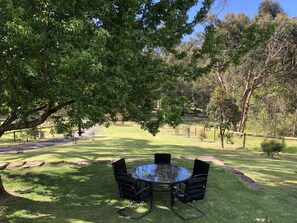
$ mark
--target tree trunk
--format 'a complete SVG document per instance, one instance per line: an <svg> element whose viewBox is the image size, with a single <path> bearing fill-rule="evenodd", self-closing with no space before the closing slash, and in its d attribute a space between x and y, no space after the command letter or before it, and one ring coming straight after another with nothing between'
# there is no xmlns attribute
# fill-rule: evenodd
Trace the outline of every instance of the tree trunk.
<svg viewBox="0 0 297 223"><path fill-rule="evenodd" d="M247 83L247 85L244 92L242 99L241 112L241 119L239 124L239 128L238 131L242 133L245 131L246 124L248 117L248 113L250 105L250 99L252 94L254 90L254 84L252 83Z"/></svg>
<svg viewBox="0 0 297 223"><path fill-rule="evenodd" d="M224 148L224 133L225 129L224 131L220 126L220 138L221 144L221 148Z"/></svg>
<svg viewBox="0 0 297 223"><path fill-rule="evenodd" d="M5 132L4 130L2 131L0 131L0 139L2 136Z"/></svg>
<svg viewBox="0 0 297 223"><path fill-rule="evenodd" d="M7 195L8 194L5 189L3 185L2 179L1 178L1 174L0 177L0 196Z"/></svg>
<svg viewBox="0 0 297 223"><path fill-rule="evenodd" d="M297 117L297 108L295 111L293 124L292 129L292 135L295 136L296 131Z"/></svg>
<svg viewBox="0 0 297 223"><path fill-rule="evenodd" d="M223 88L225 92L227 92L227 88L226 84L224 80L223 74L219 71L216 71L216 74L220 84Z"/></svg>

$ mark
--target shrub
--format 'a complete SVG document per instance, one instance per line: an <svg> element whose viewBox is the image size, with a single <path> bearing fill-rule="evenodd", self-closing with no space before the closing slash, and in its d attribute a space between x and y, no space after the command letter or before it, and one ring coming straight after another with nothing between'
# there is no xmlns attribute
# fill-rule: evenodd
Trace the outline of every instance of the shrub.
<svg viewBox="0 0 297 223"><path fill-rule="evenodd" d="M285 146L286 146L284 142L279 142L276 140L266 140L261 143L261 149L263 152L265 154L270 157L272 157L276 154L284 150Z"/></svg>
<svg viewBox="0 0 297 223"><path fill-rule="evenodd" d="M37 127L33 127L27 130L27 132L28 138L33 139L34 138L36 140L38 138L39 134L38 128Z"/></svg>
<svg viewBox="0 0 297 223"><path fill-rule="evenodd" d="M205 130L200 130L198 134L201 141L204 141L202 140L207 138L207 136Z"/></svg>

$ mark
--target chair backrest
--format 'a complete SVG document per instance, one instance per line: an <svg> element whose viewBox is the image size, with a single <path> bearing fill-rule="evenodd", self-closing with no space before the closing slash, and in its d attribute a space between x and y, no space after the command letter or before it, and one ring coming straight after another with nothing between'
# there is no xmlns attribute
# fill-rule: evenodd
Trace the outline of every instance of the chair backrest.
<svg viewBox="0 0 297 223"><path fill-rule="evenodd" d="M126 159L122 158L112 163L113 170L115 178L116 178L117 174L127 174L127 170L125 160Z"/></svg>
<svg viewBox="0 0 297 223"><path fill-rule="evenodd" d="M133 179L132 176L131 176L127 174L121 174L116 177L116 179L118 183L119 193L121 197L126 198L130 200L138 201L137 193L139 189L137 180Z"/></svg>
<svg viewBox="0 0 297 223"><path fill-rule="evenodd" d="M209 170L210 164L201 160L195 159L193 171L193 176L200 174L208 174Z"/></svg>
<svg viewBox="0 0 297 223"><path fill-rule="evenodd" d="M154 154L154 163L157 164L170 164L171 162L171 154L165 154L157 153L159 154Z"/></svg>

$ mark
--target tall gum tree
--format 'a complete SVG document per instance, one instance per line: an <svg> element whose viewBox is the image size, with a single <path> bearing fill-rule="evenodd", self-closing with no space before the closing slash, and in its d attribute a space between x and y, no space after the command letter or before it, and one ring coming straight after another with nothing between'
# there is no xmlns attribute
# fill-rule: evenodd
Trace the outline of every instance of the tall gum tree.
<svg viewBox="0 0 297 223"><path fill-rule="evenodd" d="M265 0L260 6L258 15L252 21L242 14L233 15L228 13L222 21L212 18L213 30L213 36L209 36L209 44L215 46L210 48L208 53L209 57L213 62L212 72L216 74L218 82L223 86L226 92L237 94L241 109L242 116L237 131L244 132L248 118L251 98L255 90L264 84L268 84L274 76L287 77L296 71L296 52L295 47L296 43L294 35L294 30L296 30L296 19L290 19L285 15L277 2ZM239 84L233 85L235 77L243 85L243 90Z"/></svg>
<svg viewBox="0 0 297 223"><path fill-rule="evenodd" d="M7 131L34 127L40 124L60 111L66 111L68 116L66 125L79 125L82 119L86 119L93 123L103 124L112 119L116 119L116 113L122 113L124 117L139 123L141 127L155 135L162 124L176 125L180 121L181 101L174 93L178 77L183 75L180 71L155 55L156 49L161 48L171 51L180 41L183 35L192 33L195 25L203 21L214 0L203 0L193 19L189 22L188 11L200 1L196 0L172 0L160 1L146 0L124 1L119 0L109 1L100 0L88 1L58 1L48 0L32 1L2 0L0 4L0 91L0 113L6 118L0 127L0 137ZM161 99L162 107L154 115L155 102ZM57 115L55 119L60 123L63 119ZM110 113L110 118L103 114Z"/></svg>
<svg viewBox="0 0 297 223"><path fill-rule="evenodd" d="M269 41L263 44L257 49L252 51L242 60L242 64L239 68L244 75L245 85L241 103L242 118L239 124L239 131L244 132L248 118L248 114L250 106L250 100L255 90L264 84L268 84L272 81L274 77L279 76L280 79L283 76L288 76L296 72L296 49L294 41L293 42L294 37L292 33L293 28L296 27L296 19L289 19L285 14L280 14L272 20L271 20L269 15L260 18L256 21L264 26L273 23L276 27L275 31Z"/></svg>
<svg viewBox="0 0 297 223"><path fill-rule="evenodd" d="M209 18L210 24L211 22L210 30L204 39L203 46L205 57L205 61L211 61L211 71L217 78L218 83L226 93L232 93L233 88L232 83L233 77L227 79L227 74L232 67L239 65L244 57L254 50L258 48L269 39L274 28L274 26L270 24L268 26L264 27L257 23L250 20L247 16L242 13L236 14L228 13L222 21L213 16ZM233 129L236 130L236 123L233 123Z"/></svg>

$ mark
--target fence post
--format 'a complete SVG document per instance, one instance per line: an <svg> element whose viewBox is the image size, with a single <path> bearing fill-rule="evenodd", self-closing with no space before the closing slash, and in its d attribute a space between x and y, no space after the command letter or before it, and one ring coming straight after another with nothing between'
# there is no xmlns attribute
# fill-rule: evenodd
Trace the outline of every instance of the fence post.
<svg viewBox="0 0 297 223"><path fill-rule="evenodd" d="M179 127L176 127L175 130L175 135L179 135Z"/></svg>
<svg viewBox="0 0 297 223"><path fill-rule="evenodd" d="M246 133L244 131L243 135L244 139L243 137L243 149L245 149L246 143Z"/></svg>
<svg viewBox="0 0 297 223"><path fill-rule="evenodd" d="M16 135L15 131L13 132L14 142L16 142Z"/></svg>
<svg viewBox="0 0 297 223"><path fill-rule="evenodd" d="M190 139L191 131L191 126L189 126L188 129L188 136Z"/></svg>
<svg viewBox="0 0 297 223"><path fill-rule="evenodd" d="M197 128L195 126L195 136L197 136Z"/></svg>
<svg viewBox="0 0 297 223"><path fill-rule="evenodd" d="M185 126L185 136L189 138L190 138L190 126Z"/></svg>

